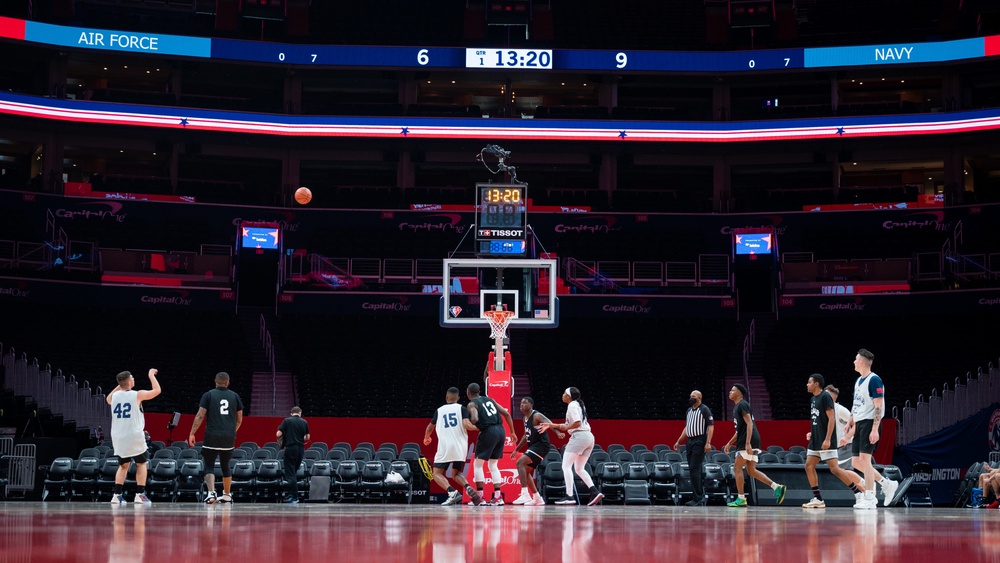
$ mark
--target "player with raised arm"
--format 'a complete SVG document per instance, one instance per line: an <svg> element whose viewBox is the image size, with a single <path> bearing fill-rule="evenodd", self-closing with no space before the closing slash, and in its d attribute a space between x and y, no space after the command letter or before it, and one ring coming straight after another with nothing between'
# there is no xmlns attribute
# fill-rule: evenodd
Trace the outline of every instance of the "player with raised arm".
<svg viewBox="0 0 1000 563"><path fill-rule="evenodd" d="M135 382L133 375L128 371L119 372L116 377L118 385L106 396L106 402L111 407L112 415L111 436L115 454L119 459L119 465L115 477L114 493L111 502L113 506L127 503L123 495L123 487L132 462L136 462L136 479L137 487L134 503L145 505L152 504L145 494L145 487L147 476L147 446L145 438L143 402L154 398L162 392L156 377L158 370L151 367L148 374L151 384L151 390L134 390Z"/></svg>
<svg viewBox="0 0 1000 563"><path fill-rule="evenodd" d="M516 462L521 488L520 496L512 503L516 505L544 505L545 503L538 491L533 478L529 474L529 467L533 471L540 465L552 447L546 432L541 430L542 425L551 425L551 421L546 416L534 409L534 400L530 397L524 397L520 403L520 410L524 417L524 432L511 454L513 460L522 446L527 443L527 448ZM564 433L554 430L558 437L562 438Z"/></svg>

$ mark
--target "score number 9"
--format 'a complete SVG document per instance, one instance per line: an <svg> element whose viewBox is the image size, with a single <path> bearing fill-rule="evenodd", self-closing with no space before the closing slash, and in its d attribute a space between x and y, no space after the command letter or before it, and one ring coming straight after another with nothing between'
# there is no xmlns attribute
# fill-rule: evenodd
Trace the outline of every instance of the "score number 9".
<svg viewBox="0 0 1000 563"><path fill-rule="evenodd" d="M626 53L620 52L615 55L616 67L620 69L626 67L628 60Z"/></svg>

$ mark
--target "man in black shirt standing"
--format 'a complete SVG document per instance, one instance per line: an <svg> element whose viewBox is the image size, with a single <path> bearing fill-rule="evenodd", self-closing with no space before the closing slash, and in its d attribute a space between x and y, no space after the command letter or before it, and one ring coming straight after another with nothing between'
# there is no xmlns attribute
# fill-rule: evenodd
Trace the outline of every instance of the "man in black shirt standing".
<svg viewBox="0 0 1000 563"><path fill-rule="evenodd" d="M489 397L480 395L480 386L476 383L472 383L467 386L469 421L479 429L474 462L474 476L478 492L482 497L485 481L484 462L488 462L494 491L492 500L486 504L503 506L504 502L501 492L502 478L498 465L503 452L506 434L503 424L504 420L511 429L512 440L518 440L510 412Z"/></svg>
<svg viewBox="0 0 1000 563"><path fill-rule="evenodd" d="M292 504L298 503L298 492L296 476L304 455L304 443L310 440L310 436L308 423L301 417L302 411L300 407L294 405L290 412L290 416L283 420L276 433L277 438L283 445L284 450L283 463L284 477L288 484L288 495L284 502Z"/></svg>
<svg viewBox="0 0 1000 563"><path fill-rule="evenodd" d="M707 501L704 492L702 468L705 454L711 450L711 442L714 431L714 420L710 409L702 403L702 392L693 389L689 397L689 408L686 414L686 426L673 446L676 451L682 443L687 442L686 453L694 497L685 504L691 506L704 506Z"/></svg>
<svg viewBox="0 0 1000 563"><path fill-rule="evenodd" d="M228 388L231 377L225 372L219 372L215 377L215 388L205 393L200 399L198 412L194 419L188 440L188 445L193 447L196 441L195 434L202 422L206 421L205 435L201 451L205 466L205 480L207 487L206 504L212 504L216 502L231 503L232 499L230 492L232 477L229 462L235 449L236 433L242 422L243 403L238 394ZM215 489L214 465L217 458L220 462L223 479L223 495L218 498Z"/></svg>

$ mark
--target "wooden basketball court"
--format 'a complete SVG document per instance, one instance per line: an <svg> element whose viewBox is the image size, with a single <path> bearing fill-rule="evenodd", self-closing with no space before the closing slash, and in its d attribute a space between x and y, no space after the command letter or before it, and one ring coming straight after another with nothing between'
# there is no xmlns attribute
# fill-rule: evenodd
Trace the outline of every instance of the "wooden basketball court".
<svg viewBox="0 0 1000 563"><path fill-rule="evenodd" d="M944 508L894 508L860 512L847 507L807 510L792 506L733 509L721 506L687 508L670 506L536 507L489 507L420 505L266 504L205 505L184 503L113 507L104 503L10 502L1 504L0 561L250 561L254 562L318 560L401 562L587 562L692 561L781 562L1000 561L1000 511Z"/></svg>

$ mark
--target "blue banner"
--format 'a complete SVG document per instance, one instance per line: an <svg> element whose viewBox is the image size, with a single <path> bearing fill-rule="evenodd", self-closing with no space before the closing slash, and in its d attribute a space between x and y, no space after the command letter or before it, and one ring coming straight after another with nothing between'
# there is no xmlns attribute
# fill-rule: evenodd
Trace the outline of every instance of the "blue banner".
<svg viewBox="0 0 1000 563"><path fill-rule="evenodd" d="M908 475L913 464L919 462L928 462L933 470L931 485L931 494L934 504L951 504L954 500L954 494L972 463L987 461L991 451L1000 451L1000 403L996 403L964 420L907 444L896 448L893 463L899 466L904 475Z"/></svg>
<svg viewBox="0 0 1000 563"><path fill-rule="evenodd" d="M206 58L210 57L212 40L207 38L108 30L68 27L27 21L25 31L25 40L34 42L69 47L162 55L175 55Z"/></svg>

